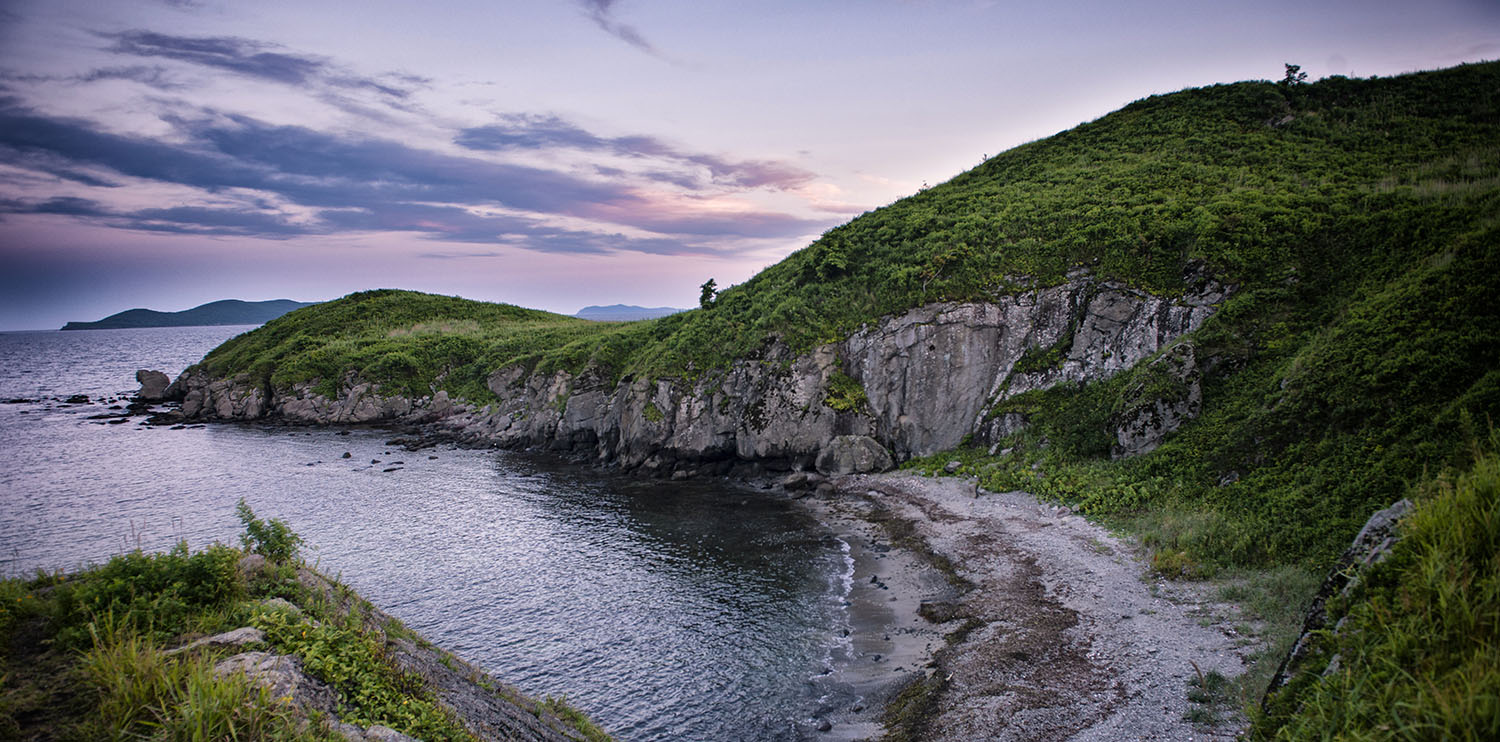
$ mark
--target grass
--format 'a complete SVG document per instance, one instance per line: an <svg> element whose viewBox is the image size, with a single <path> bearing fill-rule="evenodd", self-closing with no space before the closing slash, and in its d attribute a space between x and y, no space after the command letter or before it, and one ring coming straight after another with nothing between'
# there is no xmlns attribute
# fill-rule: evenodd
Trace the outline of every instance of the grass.
<svg viewBox="0 0 1500 742"><path fill-rule="evenodd" d="M395 291L365 292L290 314L215 350L202 365L218 376L242 373L275 388L308 382L327 395L360 380L380 383L383 392L421 397L443 390L479 405L494 399L487 375L507 367L531 374L565 373L567 388L632 379L710 380L735 361L756 362L774 340L799 353L840 340L891 315L932 302L985 300L1061 283L1076 270L1170 298L1192 290L1208 275L1236 289L1190 337L1201 376L1201 413L1147 456L1112 460L1116 426L1134 409L1187 391L1150 360L1100 383L1057 386L991 402L991 414L1021 415L1028 427L989 447L967 447L906 465L935 472L954 458L988 490L1025 489L1132 533L1151 550L1156 571L1186 577L1321 572L1369 517L1439 471L1464 471L1476 464L1472 447L1500 412L1500 146L1500 61L1384 78L1330 78L1311 84L1233 83L1152 96L1066 132L1007 151L950 180L841 225L699 309L647 322L598 325L519 308ZM822 404L850 412L869 408L865 390L855 379L836 376ZM1053 367L1065 357L1062 344L1026 353L1022 370ZM1431 702L1467 708L1469 701L1438 688ZM644 414L665 420L675 411L652 408Z"/></svg>
<svg viewBox="0 0 1500 742"><path fill-rule="evenodd" d="M0 580L0 738L75 740L263 740L318 742L342 739L323 725L239 675L218 677L213 664L234 650L165 651L194 638L244 626L257 626L268 634L263 649L299 657L306 672L335 688L342 720L365 726L380 724L430 742L466 742L475 739L434 697L421 678L400 669L387 646L388 637L411 635L394 620L377 627L370 606L342 584L318 591L301 581L295 554L300 539L280 520L260 520L242 501L237 511L246 527L244 551L219 544L195 553L182 544L163 554L128 553L82 572ZM579 712L571 709L565 720L591 741L609 739ZM275 558L247 579L237 567L250 550ZM266 606L269 598L286 598L296 609Z"/></svg>
<svg viewBox="0 0 1500 742"><path fill-rule="evenodd" d="M1315 657L1272 698L1252 729L1253 738L1284 740L1326 739L1333 730L1342 739L1451 740L1488 740L1500 737L1500 455L1481 453L1470 471L1438 478L1416 490L1416 507L1403 523L1403 537L1384 560L1362 577L1349 594L1329 602L1329 625L1344 623L1340 630L1319 634Z"/></svg>
<svg viewBox="0 0 1500 742"><path fill-rule="evenodd" d="M1211 726L1220 722L1220 715L1231 703L1231 681L1219 672L1211 670L1205 674L1195 666L1195 676L1188 681L1187 699L1192 704L1184 715L1184 720L1203 726Z"/></svg>
<svg viewBox="0 0 1500 742"><path fill-rule="evenodd" d="M931 720L936 713L944 690L947 684L943 676L937 672L912 679L886 707L881 718L884 731L882 741L887 742L916 742L922 739Z"/></svg>
<svg viewBox="0 0 1500 742"><path fill-rule="evenodd" d="M204 740L227 739L307 741L337 739L321 730L305 726L291 710L270 697L267 689L253 685L242 676L217 677L209 657L201 656L178 658L168 656L148 639L126 628L90 623L94 644L80 659L78 673L98 697L98 717L83 722L79 731L114 740L149 738L168 740Z"/></svg>

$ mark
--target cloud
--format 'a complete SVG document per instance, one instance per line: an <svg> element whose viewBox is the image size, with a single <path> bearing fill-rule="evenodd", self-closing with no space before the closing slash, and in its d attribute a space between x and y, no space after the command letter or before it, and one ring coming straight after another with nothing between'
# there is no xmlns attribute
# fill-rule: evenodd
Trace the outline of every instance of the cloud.
<svg viewBox="0 0 1500 742"><path fill-rule="evenodd" d="M15 200L0 200L0 213L61 215L75 217L117 228L136 230L185 234L249 236L265 238L284 238L321 231L294 224L281 214L238 209L185 206L124 211L113 210L93 200L76 197L56 197L32 204Z"/></svg>
<svg viewBox="0 0 1500 742"><path fill-rule="evenodd" d="M388 139L274 125L246 116L210 112L198 118L162 117L177 130L174 137L143 138L107 132L88 121L50 116L0 100L0 162L94 186L113 185L107 178L122 177L192 188L245 202L242 209L188 205L136 211L112 211L87 202L53 200L30 204L30 211L93 219L130 229L207 234L273 236L374 231L416 231L434 239L510 245L553 252L601 252L623 250L665 254L713 252L695 238L762 238L809 234L827 226L821 222L757 209L717 197L687 198L645 190L627 180L596 180L543 168L435 152ZM784 176L779 169L752 163L734 165L730 179L740 183ZM597 232L549 226L558 219L584 220L601 226ZM312 216L294 222L278 204L294 205ZM626 237L607 227L612 224L658 235ZM629 146L641 151L657 147L638 138ZM483 215L500 211L524 216Z"/></svg>
<svg viewBox="0 0 1500 742"><path fill-rule="evenodd" d="M96 69L71 78L77 82L88 83L106 80L127 80L137 82L159 90L178 90L187 86L169 79L166 68L159 66L133 65L124 67L108 67Z"/></svg>
<svg viewBox="0 0 1500 742"><path fill-rule="evenodd" d="M787 163L768 160L733 160L715 155L686 152L655 137L638 135L608 138L599 136L559 117L520 114L502 117L500 123L462 129L454 140L457 145L476 151L540 150L563 148L602 152L628 158L654 158L705 169L713 183L740 188L767 187L782 190L794 189L813 181L815 174ZM703 187L692 178L667 171L656 171L652 177L688 188Z"/></svg>
<svg viewBox="0 0 1500 742"><path fill-rule="evenodd" d="M599 28L643 52L656 56L661 56L655 47L644 38L634 27L620 22L614 18L613 10L616 0L580 0L581 5L588 16Z"/></svg>
<svg viewBox="0 0 1500 742"><path fill-rule="evenodd" d="M430 84L427 78L401 73L390 73L377 78L360 76L342 69L323 57L289 52L277 45L240 37L198 37L178 36L142 30L97 34L114 42L107 51L128 56L166 59L301 88L366 90L397 101L408 99L415 90ZM145 68L123 68L135 71L137 81L151 82L139 78Z"/></svg>
<svg viewBox="0 0 1500 742"><path fill-rule="evenodd" d="M115 40L111 52L144 57L160 57L225 70L241 75L301 86L325 70L328 64L319 58L267 51L272 45L236 37L181 37L146 31L127 31L100 35Z"/></svg>

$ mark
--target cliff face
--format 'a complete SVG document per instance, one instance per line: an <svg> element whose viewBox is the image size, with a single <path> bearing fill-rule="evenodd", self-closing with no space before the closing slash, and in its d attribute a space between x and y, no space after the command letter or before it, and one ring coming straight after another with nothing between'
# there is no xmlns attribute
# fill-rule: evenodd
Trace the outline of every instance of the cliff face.
<svg viewBox="0 0 1500 742"><path fill-rule="evenodd" d="M985 302L928 304L863 328L843 340L798 356L774 339L757 354L695 379L632 379L613 384L590 373L533 374L518 365L493 371L487 385L500 401L481 406L449 398L445 392L418 399L387 395L350 374L334 399L315 392L312 383L276 391L252 384L244 377L217 380L191 369L176 382L187 418L241 420L269 417L320 424L389 422L426 424L466 441L587 452L598 459L653 472L725 472L737 461L757 461L776 467L811 467L823 447L836 436L870 436L885 446L900 460L953 448L967 437L976 442L997 440L1025 423L1016 415L988 416L995 403L1030 390L1103 379L1140 363L1202 324L1229 292L1225 286L1201 276L1186 294L1168 299L1077 272L1061 285L1030 289ZM1142 400L1142 410L1156 410L1151 423L1131 428L1126 453L1143 453L1197 410L1181 400ZM1174 358L1195 401L1196 379L1191 346L1161 356ZM863 398L830 404L835 389L853 382L863 389Z"/></svg>

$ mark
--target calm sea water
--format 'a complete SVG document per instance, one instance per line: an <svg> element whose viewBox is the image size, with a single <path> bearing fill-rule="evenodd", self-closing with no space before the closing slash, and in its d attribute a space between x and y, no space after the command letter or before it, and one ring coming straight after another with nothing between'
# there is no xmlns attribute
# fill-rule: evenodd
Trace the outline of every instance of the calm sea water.
<svg viewBox="0 0 1500 742"><path fill-rule="evenodd" d="M232 510L242 496L263 517L284 518L307 542L306 556L427 637L531 694L563 696L625 740L758 740L806 738L804 723L841 692L824 674L842 653L849 569L842 545L805 514L780 499L717 482L669 483L634 479L515 453L442 448L411 452L385 445L389 432L216 424L175 430L90 419L135 389L135 369L158 368L173 376L220 342L250 328L211 328L0 333L0 522L0 571L9 576L100 562L129 549L161 550L184 538L194 547L236 539L240 529ZM75 393L94 398L87 406L61 402Z"/></svg>

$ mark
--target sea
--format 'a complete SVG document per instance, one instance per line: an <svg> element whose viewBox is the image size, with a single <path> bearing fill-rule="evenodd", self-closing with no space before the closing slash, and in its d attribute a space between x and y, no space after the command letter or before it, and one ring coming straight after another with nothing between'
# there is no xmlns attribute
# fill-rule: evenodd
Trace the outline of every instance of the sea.
<svg viewBox="0 0 1500 742"><path fill-rule="evenodd" d="M437 644L533 696L565 698L622 741L812 739L814 719L849 700L833 679L849 655L850 548L809 514L781 497L721 480L664 482L519 452L438 447L411 451L390 444L392 431L251 424L147 426L143 417L119 417L136 387L136 369L159 369L174 377L220 343L253 327L168 328L0 333L0 576L85 568L131 550L160 551L184 541L194 550L215 542L236 543L242 530L233 510L242 497L261 518L282 518L304 539L303 557Z"/></svg>

